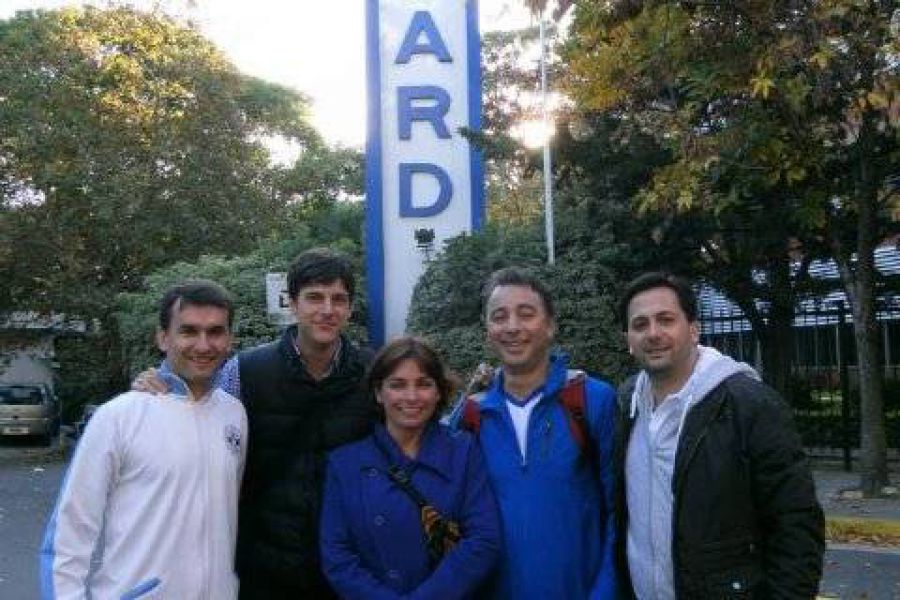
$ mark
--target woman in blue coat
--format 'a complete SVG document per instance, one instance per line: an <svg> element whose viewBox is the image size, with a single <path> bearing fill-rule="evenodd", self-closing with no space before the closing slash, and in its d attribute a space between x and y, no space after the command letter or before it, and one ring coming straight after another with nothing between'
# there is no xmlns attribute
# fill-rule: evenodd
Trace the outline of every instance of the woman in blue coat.
<svg viewBox="0 0 900 600"><path fill-rule="evenodd" d="M346 599L385 600L404 598L447 600L474 597L499 557L501 535L497 507L487 479L482 454L470 433L451 431L437 421L450 398L452 387L440 358L429 346L416 338L404 337L389 343L376 355L366 381L384 414L384 422L368 437L333 451L329 457L324 496L320 539L323 571L337 594ZM430 549L423 524L423 512L435 516L421 505L435 509L446 525L449 521L459 526L459 540L441 554L436 549L442 542L432 530Z"/></svg>

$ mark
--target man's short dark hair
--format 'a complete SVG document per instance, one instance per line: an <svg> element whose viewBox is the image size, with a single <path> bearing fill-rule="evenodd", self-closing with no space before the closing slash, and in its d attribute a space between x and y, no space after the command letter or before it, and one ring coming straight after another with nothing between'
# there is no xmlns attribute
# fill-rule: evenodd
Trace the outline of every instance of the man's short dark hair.
<svg viewBox="0 0 900 600"><path fill-rule="evenodd" d="M688 322L695 322L698 318L698 304L696 295L689 280L671 273L659 271L643 273L628 283L619 305L619 316L623 331L628 331L628 311L631 300L640 293L653 289L663 287L672 290L676 296L681 309L685 314Z"/></svg>
<svg viewBox="0 0 900 600"><path fill-rule="evenodd" d="M229 293L221 286L211 281L199 279L185 281L170 287L163 295L158 306L159 326L161 330L167 330L171 322L173 313L177 306L178 310L188 305L199 306L215 306L226 310L228 314L228 327L232 327L234 310L233 301Z"/></svg>
<svg viewBox="0 0 900 600"><path fill-rule="evenodd" d="M506 267L492 273L483 284L481 292L482 314L486 313L488 301L495 288L502 286L517 286L526 287L532 290L541 298L545 311L550 319L555 319L555 309L552 296L544 284L533 274L525 270L514 267Z"/></svg>
<svg viewBox="0 0 900 600"><path fill-rule="evenodd" d="M289 297L294 300L302 288L312 284L328 284L338 281L343 282L352 301L355 289L355 282L350 261L343 255L326 248L313 248L302 253L294 260L289 269L287 279Z"/></svg>

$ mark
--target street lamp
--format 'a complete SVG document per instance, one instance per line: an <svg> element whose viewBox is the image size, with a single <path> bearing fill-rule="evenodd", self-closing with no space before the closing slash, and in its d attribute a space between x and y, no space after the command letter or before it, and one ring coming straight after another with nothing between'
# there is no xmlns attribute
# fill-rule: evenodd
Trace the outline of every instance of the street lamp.
<svg viewBox="0 0 900 600"><path fill-rule="evenodd" d="M538 14L540 21L539 29L540 33L540 65L541 117L520 122L512 127L510 133L529 149L543 148L543 166L545 233L549 265L555 263L554 225L553 218L552 181L550 143L555 131L555 126L550 113L547 79L544 8L540 6Z"/></svg>
<svg viewBox="0 0 900 600"><path fill-rule="evenodd" d="M548 264L555 264L554 224L553 219L552 180L550 146L552 130L548 106L548 96L544 13L546 8L544 4L539 12L540 54L541 90L542 113L544 126L548 129L543 148L545 232L548 256Z"/></svg>
<svg viewBox="0 0 900 600"><path fill-rule="evenodd" d="M511 135L529 149L534 150L546 147L549 139L553 135L554 131L552 122L548 122L541 118L522 121L512 126L510 131Z"/></svg>

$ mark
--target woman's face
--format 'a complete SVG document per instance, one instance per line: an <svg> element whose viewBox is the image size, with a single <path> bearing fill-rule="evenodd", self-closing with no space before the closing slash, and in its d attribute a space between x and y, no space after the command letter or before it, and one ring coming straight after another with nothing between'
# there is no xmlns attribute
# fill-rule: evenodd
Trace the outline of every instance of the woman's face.
<svg viewBox="0 0 900 600"><path fill-rule="evenodd" d="M434 414L440 397L439 389L436 381L421 370L417 360L405 359L399 363L392 373L382 382L376 395L378 402L383 406L387 430L392 433L413 433L423 431Z"/></svg>

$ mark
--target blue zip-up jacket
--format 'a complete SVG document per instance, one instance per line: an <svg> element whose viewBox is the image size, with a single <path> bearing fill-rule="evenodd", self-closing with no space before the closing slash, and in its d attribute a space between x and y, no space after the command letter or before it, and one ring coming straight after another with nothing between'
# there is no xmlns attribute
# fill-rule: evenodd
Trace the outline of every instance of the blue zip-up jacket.
<svg viewBox="0 0 900 600"><path fill-rule="evenodd" d="M499 553L501 536L496 504L488 482L481 453L473 437L463 432L452 432L443 425L431 424L426 431L416 459L406 458L381 424L366 438L334 450L329 456L321 522L320 544L323 570L337 594L346 600L455 600L476 597L478 589L495 565ZM446 518L457 521L463 537L433 570L429 564L419 508L411 498L388 477L387 470L396 464L409 473L413 486Z"/></svg>
<svg viewBox="0 0 900 600"><path fill-rule="evenodd" d="M612 460L615 410L615 391L608 383L588 377L585 383L585 414L596 460L587 460L572 435L565 408L561 405L559 393L567 381L567 362L564 356L554 354L542 395L532 413L528 425L527 457L521 455L507 407L501 372L495 376L479 405L481 415L479 436L490 480L499 505L504 539L499 571L492 592L493 599L535 600L613 599L617 592L614 564L614 473ZM461 410L451 417L451 425L461 426Z"/></svg>

